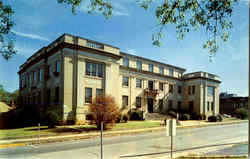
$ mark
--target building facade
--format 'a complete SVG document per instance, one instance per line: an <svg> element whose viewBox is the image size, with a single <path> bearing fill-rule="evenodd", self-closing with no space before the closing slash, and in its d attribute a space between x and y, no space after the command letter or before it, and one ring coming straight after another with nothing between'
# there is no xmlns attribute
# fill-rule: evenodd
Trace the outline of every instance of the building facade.
<svg viewBox="0 0 250 159"><path fill-rule="evenodd" d="M185 74L186 69L179 67L136 56L121 52L119 48L109 45L67 34L64 34L46 47L42 48L29 58L24 64L20 66L19 74L20 82L20 94L23 104L39 105L40 107L55 106L60 110L63 120L75 120L84 121L88 112L88 107L93 99L100 94L112 95L116 101L121 110L125 112L132 109L137 109L142 110L145 114L157 112L166 112L170 109L185 109L198 114L211 115L215 115L219 113L219 89L220 79L218 76L204 72L197 72Z"/></svg>
<svg viewBox="0 0 250 159"><path fill-rule="evenodd" d="M221 93L220 96L220 105L219 112L222 114L227 114L232 115L234 114L236 109L241 108L249 109L248 108L248 97L242 97L238 96L235 94Z"/></svg>

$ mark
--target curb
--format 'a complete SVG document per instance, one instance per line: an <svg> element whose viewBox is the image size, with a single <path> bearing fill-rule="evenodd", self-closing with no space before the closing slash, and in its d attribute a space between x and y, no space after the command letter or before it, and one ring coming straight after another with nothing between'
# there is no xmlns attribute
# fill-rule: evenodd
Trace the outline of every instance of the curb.
<svg viewBox="0 0 250 159"><path fill-rule="evenodd" d="M41 137L40 139L40 143L46 143L59 142L76 140L93 138L94 137L100 136L100 133L92 133L88 134L78 134L62 136L57 136ZM105 132L103 134L104 137L116 136L125 135L129 135L141 133L152 132L163 131L167 128L163 127L156 127L154 128L138 129L126 131L121 130L117 131L113 131ZM24 146L32 144L38 144L38 140L36 139L19 139L19 141L17 140L12 141L10 140L8 141L7 139L6 143L0 144L0 149L3 148L17 147ZM221 123L216 123L201 125L180 126L177 126L177 129L190 128L206 127L210 126L221 125L228 125L241 123L248 122L248 120L243 120L245 121L237 121Z"/></svg>

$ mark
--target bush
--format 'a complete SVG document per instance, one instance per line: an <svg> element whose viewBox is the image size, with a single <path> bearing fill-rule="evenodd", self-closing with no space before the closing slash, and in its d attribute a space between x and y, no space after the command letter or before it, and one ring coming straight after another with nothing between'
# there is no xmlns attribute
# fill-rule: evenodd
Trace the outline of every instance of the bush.
<svg viewBox="0 0 250 159"><path fill-rule="evenodd" d="M126 123L128 120L128 115L126 114L125 113L122 117L122 121Z"/></svg>
<svg viewBox="0 0 250 159"><path fill-rule="evenodd" d="M181 114L180 116L180 120L184 120L182 121L186 120L190 120L190 115L188 114Z"/></svg>
<svg viewBox="0 0 250 159"><path fill-rule="evenodd" d="M60 124L60 117L58 113L54 111L48 111L46 114L47 119L48 123L48 127L51 128L55 128L56 125Z"/></svg>
<svg viewBox="0 0 250 159"><path fill-rule="evenodd" d="M190 119L193 120L203 120L204 116L204 115L193 113L190 114Z"/></svg>
<svg viewBox="0 0 250 159"><path fill-rule="evenodd" d="M202 120L206 120L206 115L204 114L200 115L202 116Z"/></svg>
<svg viewBox="0 0 250 159"><path fill-rule="evenodd" d="M222 115L219 114L215 117L217 117L217 121L221 122L222 120L223 122L223 118Z"/></svg>
<svg viewBox="0 0 250 159"><path fill-rule="evenodd" d="M235 114L237 118L244 119L248 118L248 110L244 108L239 108L235 110Z"/></svg>
<svg viewBox="0 0 250 159"><path fill-rule="evenodd" d="M129 111L129 119L132 120L144 120L143 117L143 111L137 110L131 110L133 111Z"/></svg>
<svg viewBox="0 0 250 159"><path fill-rule="evenodd" d="M87 114L86 116L86 120L93 120L93 115L91 114Z"/></svg>
<svg viewBox="0 0 250 159"><path fill-rule="evenodd" d="M177 118L177 115L175 111L171 110L169 111L168 111L167 115L168 115L174 118Z"/></svg>
<svg viewBox="0 0 250 159"><path fill-rule="evenodd" d="M116 119L115 122L116 123L120 123L121 121L122 116L123 115L119 114Z"/></svg>
<svg viewBox="0 0 250 159"><path fill-rule="evenodd" d="M95 124L100 131L101 128L101 123L103 123L103 129L105 130L113 127L116 120L119 114L119 110L115 101L113 97L112 96L108 96L102 95L101 96L97 96L92 103L89 108L90 108L89 112L93 115L93 119L91 120L91 124Z"/></svg>
<svg viewBox="0 0 250 159"><path fill-rule="evenodd" d="M208 119L209 122L217 122L217 116L211 115L213 116L209 116Z"/></svg>

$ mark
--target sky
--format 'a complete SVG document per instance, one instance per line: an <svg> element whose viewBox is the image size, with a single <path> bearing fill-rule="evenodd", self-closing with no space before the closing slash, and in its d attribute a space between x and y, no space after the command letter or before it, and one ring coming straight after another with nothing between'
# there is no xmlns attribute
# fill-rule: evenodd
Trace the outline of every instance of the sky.
<svg viewBox="0 0 250 159"><path fill-rule="evenodd" d="M248 96L248 35L249 25L248 0L242 0L235 6L232 18L234 28L231 31L231 35L228 42L222 43L212 62L210 62L208 51L203 49L202 46L208 37L202 31L192 32L186 35L183 40L176 39L176 32L173 26L164 29L164 36L161 47L152 45L152 34L157 31L157 21L155 15L153 6L146 11L138 6L134 0L117 0L113 1L114 11L113 16L107 20L100 13L96 12L92 14L87 13L86 5L82 4L77 10L76 15L72 14L70 6L58 4L56 0L4 0L4 3L10 3L15 11L14 19L16 24L11 31L16 34L15 41L15 46L18 52L14 57L7 61L0 57L0 82L7 91L13 91L19 88L19 81L18 74L19 66L25 62L28 57L29 57L42 47L46 46L63 34L67 33L83 37L89 39L105 43L118 47L121 51L148 58L169 64L185 68L187 73L199 71L203 71L218 75L221 79L220 92L236 93L240 96Z"/></svg>

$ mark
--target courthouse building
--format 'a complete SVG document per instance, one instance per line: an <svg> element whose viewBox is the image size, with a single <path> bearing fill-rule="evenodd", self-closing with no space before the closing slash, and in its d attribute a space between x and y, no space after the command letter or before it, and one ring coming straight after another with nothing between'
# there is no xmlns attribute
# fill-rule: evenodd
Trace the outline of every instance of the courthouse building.
<svg viewBox="0 0 250 159"><path fill-rule="evenodd" d="M216 75L204 72L197 72L185 74L186 69L141 57L122 52L119 48L106 44L67 34L63 35L47 46L42 48L27 59L25 63L20 66L19 74L20 82L20 93L23 104L43 107L52 106L56 106L61 113L63 120L79 120L84 121L88 112L88 107L93 99L100 94L105 94L112 95L115 99L122 112L134 109L142 110L145 114L152 113L166 112L170 109L185 109L191 112L195 112L198 114L203 114L207 116L219 114L219 90L220 78Z"/></svg>

